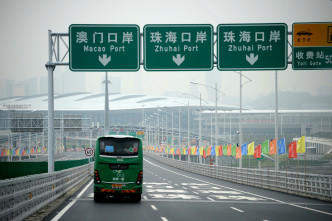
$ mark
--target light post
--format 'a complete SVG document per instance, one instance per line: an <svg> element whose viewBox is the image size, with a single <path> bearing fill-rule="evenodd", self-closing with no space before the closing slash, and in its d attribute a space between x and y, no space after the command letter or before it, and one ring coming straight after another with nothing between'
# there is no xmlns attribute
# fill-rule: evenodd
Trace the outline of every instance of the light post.
<svg viewBox="0 0 332 221"><path fill-rule="evenodd" d="M190 144L190 112L189 107L190 109L189 102L188 100L188 104L183 103L178 101L172 101L174 102L182 104L187 105L187 113L188 117L187 115L188 119L187 132L187 140L188 138L187 142L188 142L187 144L189 148Z"/></svg>
<svg viewBox="0 0 332 221"><path fill-rule="evenodd" d="M227 95L226 94L219 90L218 91L217 84L218 83L215 83L215 87L213 87L203 84L191 81L190 83L193 84L195 84L207 87L215 90L215 146L219 145L218 144L218 127L217 123L218 125L217 118L217 106L218 96L218 92L221 93L221 96ZM211 144L212 146L212 141ZM212 133L211 134L212 136Z"/></svg>
<svg viewBox="0 0 332 221"><path fill-rule="evenodd" d="M234 72L239 74L240 76L240 105L239 122L239 145L241 146L243 141L242 130L242 87L247 83L251 82L252 80L249 78L243 75L241 71L239 72L234 71ZM242 76L243 76L249 81L246 81L243 85L242 82ZM242 158L240 158L239 167L242 168Z"/></svg>
<svg viewBox="0 0 332 221"><path fill-rule="evenodd" d="M203 101L207 104L209 103L201 98L201 94L200 92L200 97L195 96L184 92L181 92L182 94L194 97L200 100L200 105L199 120L199 132L198 147L199 147L201 142L202 136L202 119L201 121L202 117L201 118L202 111L202 101Z"/></svg>
<svg viewBox="0 0 332 221"><path fill-rule="evenodd" d="M109 118L109 106L108 89L108 84L112 82L108 81L108 74L109 73L105 72L105 81L101 82L104 83L105 83L105 102L104 119L104 134L109 134L110 125Z"/></svg>
<svg viewBox="0 0 332 221"><path fill-rule="evenodd" d="M160 109L157 110L165 113L168 114L172 115L171 116L171 137L172 135L171 140L171 145L173 148L174 144L174 138L173 140L174 136L174 132L173 134L174 128L173 114L173 110L172 108L171 114L168 112L164 111ZM166 117L166 138L167 136L167 128L168 126L167 115L165 115ZM167 108L169 107L163 106Z"/></svg>

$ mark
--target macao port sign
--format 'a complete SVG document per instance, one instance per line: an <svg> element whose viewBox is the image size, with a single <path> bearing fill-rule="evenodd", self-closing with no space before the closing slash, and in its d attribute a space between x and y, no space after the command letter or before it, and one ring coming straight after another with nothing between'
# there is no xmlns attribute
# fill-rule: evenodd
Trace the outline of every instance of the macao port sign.
<svg viewBox="0 0 332 221"><path fill-rule="evenodd" d="M175 71L179 70L186 71L208 71L213 69L213 25L194 25L146 25L144 28L144 68L148 71Z"/></svg>
<svg viewBox="0 0 332 221"><path fill-rule="evenodd" d="M74 24L69 27L69 66L72 71L137 71L140 67L140 31L138 25L100 25Z"/></svg>

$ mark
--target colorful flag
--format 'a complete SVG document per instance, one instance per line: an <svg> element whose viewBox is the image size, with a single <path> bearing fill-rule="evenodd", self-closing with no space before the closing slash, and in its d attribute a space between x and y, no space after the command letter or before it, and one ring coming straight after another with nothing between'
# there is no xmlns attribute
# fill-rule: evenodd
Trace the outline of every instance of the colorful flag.
<svg viewBox="0 0 332 221"><path fill-rule="evenodd" d="M242 146L240 146L236 148L236 159L242 158Z"/></svg>
<svg viewBox="0 0 332 221"><path fill-rule="evenodd" d="M200 148L198 146L196 150L196 155L198 155L199 157L200 153Z"/></svg>
<svg viewBox="0 0 332 221"><path fill-rule="evenodd" d="M227 153L232 153L227 151L230 151L231 147L230 149L231 145L230 144L229 145L223 148L223 155L225 156L230 155L232 155Z"/></svg>
<svg viewBox="0 0 332 221"><path fill-rule="evenodd" d="M254 158L259 158L260 160L261 156L261 149L262 145L261 144L257 146L254 151Z"/></svg>
<svg viewBox="0 0 332 221"><path fill-rule="evenodd" d="M218 151L218 155L216 156L222 156L223 154L223 148L221 144L220 146L216 148Z"/></svg>
<svg viewBox="0 0 332 221"><path fill-rule="evenodd" d="M192 147L191 150L191 155L195 155L196 151L196 147Z"/></svg>
<svg viewBox="0 0 332 221"><path fill-rule="evenodd" d="M269 154L269 140L267 140L263 142L261 147L262 149L262 153L265 154Z"/></svg>
<svg viewBox="0 0 332 221"><path fill-rule="evenodd" d="M231 148L232 150L231 146L232 147L230 143L227 147L227 154L228 156L232 155Z"/></svg>
<svg viewBox="0 0 332 221"><path fill-rule="evenodd" d="M248 147L247 143L244 143L241 147L241 158L242 156L243 155L247 155L248 151Z"/></svg>
<svg viewBox="0 0 332 221"><path fill-rule="evenodd" d="M212 156L216 156L216 149L213 145L213 147L211 147L211 150L210 155Z"/></svg>
<svg viewBox="0 0 332 221"><path fill-rule="evenodd" d="M286 153L285 138L284 138L278 141L278 143L279 155L284 154Z"/></svg>
<svg viewBox="0 0 332 221"><path fill-rule="evenodd" d="M296 152L297 148L297 142L295 141L289 144L289 158L297 158L297 150Z"/></svg>
<svg viewBox="0 0 332 221"><path fill-rule="evenodd" d="M178 155L182 155L181 154L179 146L176 150L176 154Z"/></svg>
<svg viewBox="0 0 332 221"><path fill-rule="evenodd" d="M202 145L199 149L199 155L201 155L202 157L204 148Z"/></svg>
<svg viewBox="0 0 332 221"><path fill-rule="evenodd" d="M210 156L211 155L212 147L211 146L207 148L207 156Z"/></svg>
<svg viewBox="0 0 332 221"><path fill-rule="evenodd" d="M203 153L202 157L205 158L207 158L207 150L203 149Z"/></svg>
<svg viewBox="0 0 332 221"><path fill-rule="evenodd" d="M187 155L191 155L191 148L193 147L189 146L187 150Z"/></svg>
<svg viewBox="0 0 332 221"><path fill-rule="evenodd" d="M237 144L234 144L231 148L231 154L232 156L236 156L236 152Z"/></svg>
<svg viewBox="0 0 332 221"><path fill-rule="evenodd" d="M249 144L248 147L248 155L254 155L254 142L253 142Z"/></svg>
<svg viewBox="0 0 332 221"><path fill-rule="evenodd" d="M298 140L297 144L297 148L296 149L297 153L305 153L306 149L305 151L305 136L303 136Z"/></svg>
<svg viewBox="0 0 332 221"><path fill-rule="evenodd" d="M270 141L270 149L269 154L271 155L276 154L276 139L274 139Z"/></svg>

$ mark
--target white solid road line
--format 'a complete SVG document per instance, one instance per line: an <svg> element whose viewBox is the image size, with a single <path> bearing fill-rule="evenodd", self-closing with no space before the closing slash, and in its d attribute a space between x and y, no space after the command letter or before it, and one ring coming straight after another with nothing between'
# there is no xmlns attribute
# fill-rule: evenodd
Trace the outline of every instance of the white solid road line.
<svg viewBox="0 0 332 221"><path fill-rule="evenodd" d="M230 208L239 212L245 212L241 210L234 207L230 207Z"/></svg>
<svg viewBox="0 0 332 221"><path fill-rule="evenodd" d="M51 221L56 221L60 219L70 207L76 203L77 201L83 194L92 183L93 181L92 179L91 182L78 194L76 198L71 202L57 214Z"/></svg>
<svg viewBox="0 0 332 221"><path fill-rule="evenodd" d="M259 195L232 188L224 186L217 184L211 183L207 181L202 180L195 178L182 174L166 169L149 161L145 159L143 159L147 162L166 171L185 177L202 182L213 185L228 189L237 191L243 193L259 197L273 201L277 202L281 204L284 204L300 208L316 212L332 216L332 213L330 213L306 207L297 205L292 203L288 203L284 201L279 200L272 198ZM169 182L171 182L170 180Z"/></svg>
<svg viewBox="0 0 332 221"><path fill-rule="evenodd" d="M168 221L166 217L162 217L160 218L164 221Z"/></svg>
<svg viewBox="0 0 332 221"><path fill-rule="evenodd" d="M156 211L157 210L159 210L155 207L157 206L151 205L151 208Z"/></svg>

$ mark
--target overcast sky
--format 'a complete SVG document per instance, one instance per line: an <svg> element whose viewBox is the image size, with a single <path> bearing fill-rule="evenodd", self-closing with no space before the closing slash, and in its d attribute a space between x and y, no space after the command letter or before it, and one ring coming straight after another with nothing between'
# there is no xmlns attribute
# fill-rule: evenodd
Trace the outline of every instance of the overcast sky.
<svg viewBox="0 0 332 221"><path fill-rule="evenodd" d="M145 24L212 24L216 30L217 24L228 23L286 23L290 32L294 22L332 22L332 0L243 0L194 0L190 1L172 0L159 1L155 0L139 0L134 1L124 0L119 1L99 0L0 0L0 25L1 29L0 43L1 54L0 79L24 80L29 78L47 76L45 65L48 59L48 42L47 35L49 29L55 32L68 32L68 27L72 24L136 24L140 26L142 32ZM213 85L217 81L219 88L230 96L239 96L239 76L233 72L218 71L216 67L210 72L158 72L146 72L142 66L138 72L122 73L110 72L109 76L121 77L122 87L122 93L133 93L157 95L162 95L166 91L182 91L190 93L190 81L194 80L201 83ZM290 64L286 70L278 72L279 82L279 90L286 91L308 92L313 95L332 94L332 70L318 71L294 71ZM274 71L260 71L250 72L243 73L254 81L245 85L243 93L246 97L255 98L261 94L268 94L274 92ZM104 73L92 72L85 74L86 80L86 91L100 92L100 80ZM54 74L56 75L61 73L72 74L67 67L56 67ZM207 74L213 77L206 79ZM200 88L204 94L206 89Z"/></svg>

